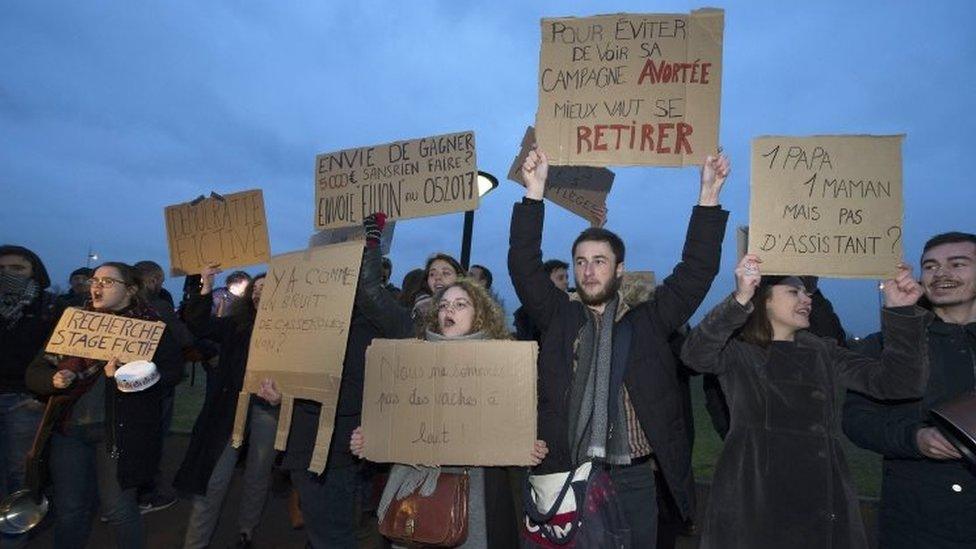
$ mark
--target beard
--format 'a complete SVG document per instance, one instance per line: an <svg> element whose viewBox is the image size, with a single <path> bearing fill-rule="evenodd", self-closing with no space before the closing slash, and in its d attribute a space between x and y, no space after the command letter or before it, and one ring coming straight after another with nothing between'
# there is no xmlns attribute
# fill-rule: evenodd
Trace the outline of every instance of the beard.
<svg viewBox="0 0 976 549"><path fill-rule="evenodd" d="M588 293L583 285L577 281L577 291L582 302L588 306L598 306L606 303L612 299L617 293L621 284L622 277L614 276L605 287L593 294Z"/></svg>

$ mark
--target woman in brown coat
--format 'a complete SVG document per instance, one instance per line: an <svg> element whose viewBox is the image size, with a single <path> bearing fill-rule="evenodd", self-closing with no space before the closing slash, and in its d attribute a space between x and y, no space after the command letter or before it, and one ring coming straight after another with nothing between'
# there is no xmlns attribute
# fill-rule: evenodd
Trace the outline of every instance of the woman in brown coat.
<svg viewBox="0 0 976 549"><path fill-rule="evenodd" d="M760 277L758 256L745 255L736 268L736 291L710 312L688 337L681 357L691 369L718 374L730 408L731 424L714 476L701 547L726 549L763 547L820 548L867 547L867 541L842 448L841 411L847 388L882 398L908 398L920 396L927 380L924 337L928 314L914 305L922 292L907 266L900 266L897 277L884 283L885 306L881 318L886 347L880 361L840 348L836 341L807 333L811 302L800 278L791 276Z"/></svg>

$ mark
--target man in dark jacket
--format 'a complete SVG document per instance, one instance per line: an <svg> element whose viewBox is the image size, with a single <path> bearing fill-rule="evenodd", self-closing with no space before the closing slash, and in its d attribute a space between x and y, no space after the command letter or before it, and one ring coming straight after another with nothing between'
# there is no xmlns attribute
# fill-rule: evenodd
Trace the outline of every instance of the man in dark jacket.
<svg viewBox="0 0 976 549"><path fill-rule="evenodd" d="M134 264L141 277L146 290L149 304L159 315L182 352L192 344L194 339L188 328L175 312L172 296L162 285L166 275L159 264L150 260L143 260ZM159 479L162 473L157 469L157 475L153 482L139 489L139 503L142 514L148 513L168 508L178 500L175 495L159 488ZM161 400L162 410L162 421L160 431L161 440L160 445L165 448L165 441L171 427L175 398L175 387L183 380L181 375L164 387L164 395Z"/></svg>
<svg viewBox="0 0 976 549"><path fill-rule="evenodd" d="M976 235L956 232L938 235L927 242L923 250L921 284L936 319L928 327L928 350L931 372L924 396L921 400L894 403L874 401L855 393L848 394L844 415L844 431L857 445L884 455L879 547L885 548L976 548L976 476L957 451L930 421L928 410L963 393L973 391L976 366ZM865 339L861 352L880 356L884 341L876 334Z"/></svg>
<svg viewBox="0 0 976 549"><path fill-rule="evenodd" d="M365 365L365 350L379 331L355 308L350 324L338 401L335 411L335 422L324 472L318 475L308 470L316 447L316 434L319 428L321 406L317 401L295 400L287 449L283 457L281 467L290 472L292 482L298 491L305 523L305 530L309 547L354 547L356 542L357 513L361 508L359 497L362 478L359 460L350 452L349 443L352 431L360 425Z"/></svg>
<svg viewBox="0 0 976 549"><path fill-rule="evenodd" d="M544 212L543 197L549 162L542 151L531 151L522 167L526 190L525 198L514 206L508 265L521 304L543 333L538 363L538 437L548 444L549 454L534 472L541 474L570 471L588 460L608 469L631 531L633 547L654 548L657 516L655 483L651 460L655 459L680 512L687 517L693 509L693 494L687 489L689 442L684 428L674 357L667 340L674 331L687 322L707 293L719 267L721 249L728 213L718 206L719 193L730 169L726 157L708 157L703 165L698 206L693 210L681 261L648 301L630 309L618 296L625 256L623 242L613 233L601 228L589 228L575 240L572 252L577 293L573 297L555 287L543 268L540 249Z"/></svg>
<svg viewBox="0 0 976 549"><path fill-rule="evenodd" d="M84 307L85 303L89 297L89 281L95 271L88 267L83 267L74 270L69 276L69 290L65 293L56 297L58 309L62 310L67 307Z"/></svg>
<svg viewBox="0 0 976 549"><path fill-rule="evenodd" d="M23 487L25 476L25 460L43 413L43 405L30 394L25 385L25 372L29 363L44 345L55 323L55 297L45 290L51 284L47 272L39 257L32 251L19 246L0 245L0 499ZM14 538L2 535L1 547L13 547L25 542L25 537Z"/></svg>

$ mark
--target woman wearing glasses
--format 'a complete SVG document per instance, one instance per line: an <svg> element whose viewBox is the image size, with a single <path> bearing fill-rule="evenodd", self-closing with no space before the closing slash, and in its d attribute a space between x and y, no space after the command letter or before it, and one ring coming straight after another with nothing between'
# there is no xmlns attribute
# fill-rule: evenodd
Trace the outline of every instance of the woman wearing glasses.
<svg viewBox="0 0 976 549"><path fill-rule="evenodd" d="M434 306L424 320L424 339L431 341L510 339L501 308L482 286L468 279L459 279L437 292L433 298ZM517 521L514 512L506 474L503 468L477 468L469 468L468 536L461 548L514 547L518 546ZM382 495L377 513L380 523L394 499L401 499L418 490L422 496L432 494L439 472L460 472L465 468L449 467L429 467L394 464ZM365 439L360 427L353 432L350 442L350 451L361 458ZM538 440L531 456L535 464L548 453L544 442Z"/></svg>
<svg viewBox="0 0 976 549"><path fill-rule="evenodd" d="M50 472L54 488L55 546L61 548L81 548L86 546L97 506L93 505L96 495L101 502L101 514L108 519L119 548L145 548L145 535L137 498L137 487L153 479L161 454L160 419L163 388L175 384L181 374L182 360L179 348L169 331L164 332L152 360L160 376L159 381L141 390L120 389L113 376L122 363L116 358L107 362L76 357L39 354L28 368L26 379L29 389L41 396L63 396L64 408L58 416L50 442ZM160 320L158 314L147 304L142 284L134 268L124 263L108 262L98 267L90 281L88 310L144 320Z"/></svg>

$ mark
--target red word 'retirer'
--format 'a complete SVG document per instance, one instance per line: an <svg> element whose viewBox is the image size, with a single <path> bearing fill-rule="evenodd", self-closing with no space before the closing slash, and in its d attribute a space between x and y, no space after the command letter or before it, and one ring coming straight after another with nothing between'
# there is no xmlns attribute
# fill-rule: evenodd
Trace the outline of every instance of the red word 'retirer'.
<svg viewBox="0 0 976 549"><path fill-rule="evenodd" d="M595 151L637 150L663 154L692 154L692 149L688 138L693 132L693 127L689 124L679 121L678 123L622 124L599 124L591 126L576 126L577 154Z"/></svg>

